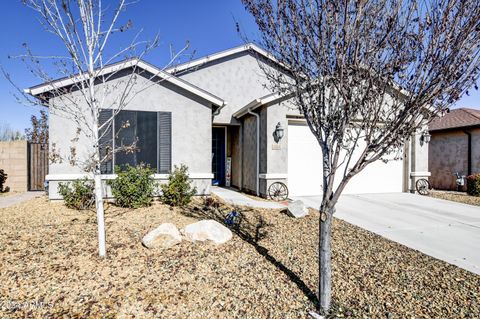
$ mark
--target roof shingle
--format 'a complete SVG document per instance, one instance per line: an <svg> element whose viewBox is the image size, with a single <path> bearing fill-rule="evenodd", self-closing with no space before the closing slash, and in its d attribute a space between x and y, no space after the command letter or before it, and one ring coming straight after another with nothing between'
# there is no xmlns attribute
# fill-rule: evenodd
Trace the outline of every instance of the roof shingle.
<svg viewBox="0 0 480 319"><path fill-rule="evenodd" d="M448 129L467 127L474 126L480 126L480 110L473 109L469 108L461 108L457 109L454 109L442 117L435 118L429 125L429 130L432 131Z"/></svg>

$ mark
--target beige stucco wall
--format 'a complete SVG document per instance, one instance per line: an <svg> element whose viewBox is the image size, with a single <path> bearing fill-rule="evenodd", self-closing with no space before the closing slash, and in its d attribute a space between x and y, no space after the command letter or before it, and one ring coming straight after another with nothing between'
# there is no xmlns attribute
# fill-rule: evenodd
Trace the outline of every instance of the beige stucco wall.
<svg viewBox="0 0 480 319"><path fill-rule="evenodd" d="M14 141L12 142L0 142L0 169L3 169L8 175L4 187L10 187L10 191L27 191L28 183L28 166L27 145L27 141Z"/></svg>
<svg viewBox="0 0 480 319"><path fill-rule="evenodd" d="M269 83L262 68L271 68L263 59L258 60L254 54L249 52L243 52L226 57L196 68L191 71L184 74L179 74L180 77L197 86L225 100L228 104L222 108L220 113L214 116L213 124L226 124L233 123L238 124L238 121L232 117L234 113L247 104L272 92L266 87Z"/></svg>
<svg viewBox="0 0 480 319"><path fill-rule="evenodd" d="M458 172L462 175L467 175L468 171L468 135L461 130L455 131L432 132L431 140L429 144L429 169L431 173L430 181L434 189L457 190L456 179L453 173ZM472 152L471 156L472 162L472 173L480 173L480 129L475 129L470 131L472 135Z"/></svg>
<svg viewBox="0 0 480 319"><path fill-rule="evenodd" d="M242 189L247 190L245 191L255 192L256 188L256 118L252 115L246 115L243 119L243 148L242 171Z"/></svg>
<svg viewBox="0 0 480 319"><path fill-rule="evenodd" d="M262 197L267 195L268 188L273 182L280 181L287 184L288 158L288 124L287 115L299 115L298 111L293 109L291 104L287 101L271 105L267 105L253 111L258 114L260 118L260 164L259 193ZM242 166L243 170L241 188L246 191L255 193L256 189L256 120L254 116L248 114L242 117L243 133L243 151ZM276 128L277 122L280 122L284 130L284 137L277 143L274 139L273 134Z"/></svg>
<svg viewBox="0 0 480 319"><path fill-rule="evenodd" d="M229 147L227 147L227 156L231 157L232 161L232 166L231 168L232 172L231 181L231 185L238 188L241 188L241 163L242 159L241 150L241 126L230 126L228 132L228 137L227 142L228 140Z"/></svg>
<svg viewBox="0 0 480 319"><path fill-rule="evenodd" d="M260 194L265 195L270 184L277 181L280 181L288 185L288 135L289 121L299 121L298 118L302 116L289 99L281 102L265 106L254 111L261 116L260 125L260 156L261 160L260 171ZM420 178L427 178L430 174L428 168L428 144L422 142L420 137L422 136L423 128L413 135L409 143L409 152L403 155L407 159L404 164L400 163L399 165L409 165L403 168L403 172L401 177L403 185L401 189L405 191L414 189L415 181ZM243 188L250 191L255 191L255 171L253 170L255 163L255 135L254 118L250 114L243 117L244 132L243 136L244 140L243 151L244 160L243 164L244 172ZM278 143L274 140L273 133L279 121L284 129L284 136ZM397 165L399 161L392 161L390 165Z"/></svg>
<svg viewBox="0 0 480 319"><path fill-rule="evenodd" d="M166 81L154 84L148 79L139 75L135 89L143 89L139 94L133 95L125 110L172 112L172 118L172 170L174 165L186 164L193 179L199 179L193 182L202 184L198 187L198 194L210 193L210 187L204 187L205 182L210 182L210 177L193 177L194 175L201 176L209 176L211 172L212 126L212 109L210 103ZM91 156L93 149L92 139L87 136L88 128L83 126L77 142L76 139L77 126L66 111L60 111L64 104L71 100L78 100L78 107L83 110L88 121L89 111L79 91L69 93L68 98L55 97L50 100L49 131L50 141L50 149L54 150L63 158L61 162L50 163L48 180L50 180L49 194L51 199L59 198L55 181L67 181L75 178L84 171L81 165L71 165L68 159L71 153L70 146L76 147L78 163L86 162ZM128 78L120 74L105 85L107 90L117 90L124 87L121 81L125 82ZM108 95L104 103L106 107L115 103L118 96L113 93ZM104 85L100 83L97 87L98 93L103 90ZM129 74L127 69L124 73Z"/></svg>

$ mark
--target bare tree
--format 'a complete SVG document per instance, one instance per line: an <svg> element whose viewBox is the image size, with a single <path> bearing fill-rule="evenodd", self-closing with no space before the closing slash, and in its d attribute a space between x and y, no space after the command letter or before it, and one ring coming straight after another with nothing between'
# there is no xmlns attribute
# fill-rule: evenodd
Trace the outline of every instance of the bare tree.
<svg viewBox="0 0 480 319"><path fill-rule="evenodd" d="M25 136L18 130L12 129L10 125L7 123L0 123L0 141L9 141L24 140Z"/></svg>
<svg viewBox="0 0 480 319"><path fill-rule="evenodd" d="M54 54L43 56L34 54L26 43L24 46L26 53L15 57L23 61L30 72L43 82L48 84L48 90L41 94L35 94L30 91L23 92L19 99L26 99L32 104L42 104L48 106L50 113L67 118L77 129L77 134L72 140L69 157L63 158L53 144L50 159L56 161L68 160L70 164L79 167L94 180L98 230L99 256L106 257L103 193L101 177L101 165L111 158L115 152L135 150L135 143L112 147L110 134L114 117L131 102L137 94L165 79L165 73L161 70L157 72L148 72L138 66L140 60L148 53L158 46L158 36L150 41L139 41L140 31L134 35L132 40L124 48L117 50L111 49L110 41L114 35L124 33L132 27L131 20L120 25L120 16L134 1L118 0L114 6L110 0L106 5L100 0L23 0L24 4L36 12L45 31L60 40L65 50L64 54ZM74 144L82 139L82 145L87 148L88 156L79 156ZM188 48L188 44L177 53L172 52L171 59L164 68L168 67ZM112 110L111 116L106 121L100 121L99 117L103 108ZM5 76L13 83L9 74L4 71ZM128 66L128 75L123 71ZM119 81L110 81L119 77ZM148 81L139 81L142 77ZM32 98L29 94L36 95Z"/></svg>
<svg viewBox="0 0 480 319"><path fill-rule="evenodd" d="M318 161L323 167L323 200L320 207L319 246L319 297L321 311L329 311L331 300L331 236L332 216L339 197L349 181L369 164L378 160L393 160L397 152L416 131L423 127L435 116L441 114L469 88L476 85L480 70L480 3L476 0L376 0L241 0L253 16L260 30L260 43L289 71L289 76L265 68L265 72L273 90L281 94L293 94L292 101L304 116L322 151L322 158Z"/></svg>
<svg viewBox="0 0 480 319"><path fill-rule="evenodd" d="M25 134L28 141L34 143L48 143L49 130L48 121L48 113L44 110L40 110L40 118L34 115L31 116L31 128L25 129Z"/></svg>

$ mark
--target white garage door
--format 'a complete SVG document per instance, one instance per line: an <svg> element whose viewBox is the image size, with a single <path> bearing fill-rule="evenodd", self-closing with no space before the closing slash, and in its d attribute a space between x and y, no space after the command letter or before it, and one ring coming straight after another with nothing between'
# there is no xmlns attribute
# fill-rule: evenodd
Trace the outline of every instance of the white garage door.
<svg viewBox="0 0 480 319"><path fill-rule="evenodd" d="M288 130L288 182L289 192L291 196L300 196L319 195L322 191L322 169L321 148L307 125L289 123ZM402 192L403 188L403 160L394 160L387 163L382 161L378 161L369 165L360 173L352 178L343 193L348 194L373 193Z"/></svg>

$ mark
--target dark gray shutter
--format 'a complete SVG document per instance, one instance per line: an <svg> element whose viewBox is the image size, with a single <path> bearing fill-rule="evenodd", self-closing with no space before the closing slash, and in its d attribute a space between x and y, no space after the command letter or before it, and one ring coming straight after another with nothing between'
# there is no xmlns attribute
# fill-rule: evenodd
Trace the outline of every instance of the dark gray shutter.
<svg viewBox="0 0 480 319"><path fill-rule="evenodd" d="M99 142L100 154L101 158L104 158L107 154L113 152L113 123L109 124L111 125L107 125L101 130L99 130L99 134L100 138ZM111 157L105 161L101 164L100 169L102 174L113 174L113 161ZM106 109L102 109L99 113L99 127L108 121L112 117L113 111Z"/></svg>
<svg viewBox="0 0 480 319"><path fill-rule="evenodd" d="M158 112L158 117L157 128L158 138L157 142L158 152L157 154L158 158L158 173L163 174L167 174L171 172L171 148L172 136L171 132L172 128L171 117L171 112Z"/></svg>

